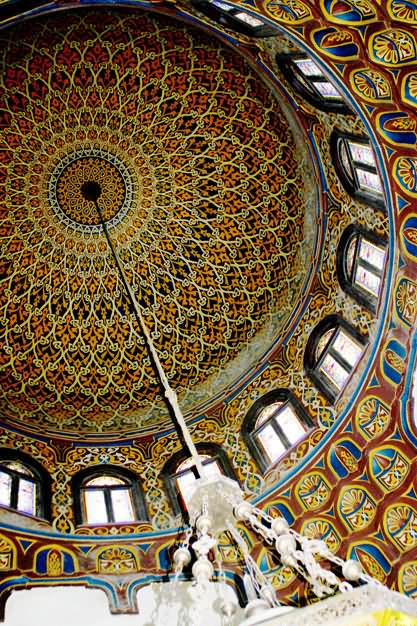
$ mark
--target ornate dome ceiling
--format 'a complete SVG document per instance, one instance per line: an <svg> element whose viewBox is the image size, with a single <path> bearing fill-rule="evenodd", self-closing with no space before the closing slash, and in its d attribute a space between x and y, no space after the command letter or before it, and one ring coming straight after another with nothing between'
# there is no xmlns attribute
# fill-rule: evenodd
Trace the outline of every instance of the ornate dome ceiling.
<svg viewBox="0 0 417 626"><path fill-rule="evenodd" d="M297 160L300 148L278 103L260 77L228 47L198 31L154 14L82 11L28 21L2 34L1 127L0 239L2 248L0 294L1 326L0 362L1 382L0 416L6 423L29 431L74 439L120 438L149 433L170 424L143 338L127 302L93 203L83 197L82 185L92 181L102 185L100 203L114 243L136 294L168 378L179 392L182 408L190 414L216 395L227 394L227 388L252 369L277 338L301 292L307 273L308 250L300 245L305 236L305 168Z"/></svg>

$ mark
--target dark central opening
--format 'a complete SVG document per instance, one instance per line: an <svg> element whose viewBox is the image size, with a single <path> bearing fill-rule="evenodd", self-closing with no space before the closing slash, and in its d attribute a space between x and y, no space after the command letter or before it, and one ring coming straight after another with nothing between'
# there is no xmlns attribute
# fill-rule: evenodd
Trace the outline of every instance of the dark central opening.
<svg viewBox="0 0 417 626"><path fill-rule="evenodd" d="M82 184L81 193L86 200L90 201L97 202L97 201L101 194L101 188L100 184L94 181L87 181Z"/></svg>

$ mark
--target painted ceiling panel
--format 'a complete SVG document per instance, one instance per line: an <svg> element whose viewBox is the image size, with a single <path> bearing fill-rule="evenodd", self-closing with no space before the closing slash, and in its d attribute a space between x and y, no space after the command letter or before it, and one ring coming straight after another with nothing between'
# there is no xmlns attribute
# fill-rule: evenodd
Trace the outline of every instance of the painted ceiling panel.
<svg viewBox="0 0 417 626"><path fill-rule="evenodd" d="M3 167L0 194L1 285L0 413L6 422L32 432L82 439L102 434L113 439L151 432L167 424L168 416L142 336L119 279L94 203L82 191L91 180L100 185L100 203L110 234L140 305L166 372L187 412L238 378L254 364L276 338L299 294L307 270L299 243L305 239L305 176L297 160L298 150L286 118L269 89L245 61L215 39L163 17L137 12L91 10L28 20L2 33L0 104L2 119L0 137Z"/></svg>

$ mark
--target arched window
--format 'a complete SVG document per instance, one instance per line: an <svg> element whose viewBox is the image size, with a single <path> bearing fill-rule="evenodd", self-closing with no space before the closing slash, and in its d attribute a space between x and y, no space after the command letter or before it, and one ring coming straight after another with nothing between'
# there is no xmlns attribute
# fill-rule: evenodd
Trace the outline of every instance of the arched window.
<svg viewBox="0 0 417 626"><path fill-rule="evenodd" d="M384 200L382 183L378 172L374 153L368 139L363 137L348 135L337 130L332 133L330 143L333 160L338 175L341 182L350 195L378 208L384 208Z"/></svg>
<svg viewBox="0 0 417 626"><path fill-rule="evenodd" d="M322 71L312 58L302 54L277 55L277 63L286 78L295 90L308 102L319 109L328 112L336 112L344 114L352 112L337 89Z"/></svg>
<svg viewBox="0 0 417 626"><path fill-rule="evenodd" d="M342 288L358 301L373 311L375 311L380 295L386 255L385 241L370 232L353 225L346 229L341 238L337 255L337 268L339 280Z"/></svg>
<svg viewBox="0 0 417 626"><path fill-rule="evenodd" d="M365 339L350 325L337 315L331 315L323 320L313 331L307 343L305 354L305 369L310 377L329 400L334 402L347 383L362 355L365 347Z"/></svg>
<svg viewBox="0 0 417 626"><path fill-rule="evenodd" d="M35 461L23 454L3 449L0 453L0 506L6 507L30 515L48 519L50 515L50 478L46 471Z"/></svg>
<svg viewBox="0 0 417 626"><path fill-rule="evenodd" d="M248 36L255 37L268 37L276 35L278 31L258 17L241 9L220 0L194 0L193 4L196 8L216 22L225 27Z"/></svg>
<svg viewBox="0 0 417 626"><path fill-rule="evenodd" d="M256 401L247 414L242 429L242 435L251 453L261 470L265 471L272 465L276 463L283 454L303 437L313 424L311 419L295 396L290 391L282 389L269 392Z"/></svg>
<svg viewBox="0 0 417 626"><path fill-rule="evenodd" d="M191 458L180 452L172 457L163 470L163 474L174 511L177 515L187 510L187 501L190 495L190 486L197 480L198 476L196 468ZM213 444L200 445L197 446L198 451L207 472L210 477L215 477L223 474L233 478L233 473L225 453L220 446Z"/></svg>
<svg viewBox="0 0 417 626"><path fill-rule="evenodd" d="M104 468L86 470L76 475L73 483L76 507L76 516L78 524L100 524L125 523L147 519L146 509L142 492L136 476L124 469L108 466Z"/></svg>

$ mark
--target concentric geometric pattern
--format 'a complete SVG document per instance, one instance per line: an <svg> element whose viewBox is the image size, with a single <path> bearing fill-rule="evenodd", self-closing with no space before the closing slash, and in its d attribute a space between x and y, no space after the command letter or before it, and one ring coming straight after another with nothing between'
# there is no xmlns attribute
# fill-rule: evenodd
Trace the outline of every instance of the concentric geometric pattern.
<svg viewBox="0 0 417 626"><path fill-rule="evenodd" d="M132 179L135 175L129 171L122 161L115 156L102 150L88 148L68 155L64 159L59 159L55 170L49 179L49 203L52 209L67 226L85 233L101 232L101 219L94 202L84 197L83 187L93 182L100 186L100 209L108 229L121 222L128 212L133 209L138 200L133 192L134 186Z"/></svg>
<svg viewBox="0 0 417 626"><path fill-rule="evenodd" d="M299 296L304 268L301 243L304 237L304 187L291 130L274 97L248 64L214 40L169 20L137 12L85 11L33 19L2 35L0 92L2 164L0 194L0 239L2 248L0 294L0 329L1 415L5 422L31 432L84 440L101 436L116 439L148 432L170 423L143 340L127 302L92 203L81 194L83 182L99 182L103 190L100 200L115 245L138 298L167 375L181 395L182 408L191 411L251 369L278 336L286 317L279 313ZM236 358L244 349L251 355L236 365Z"/></svg>

